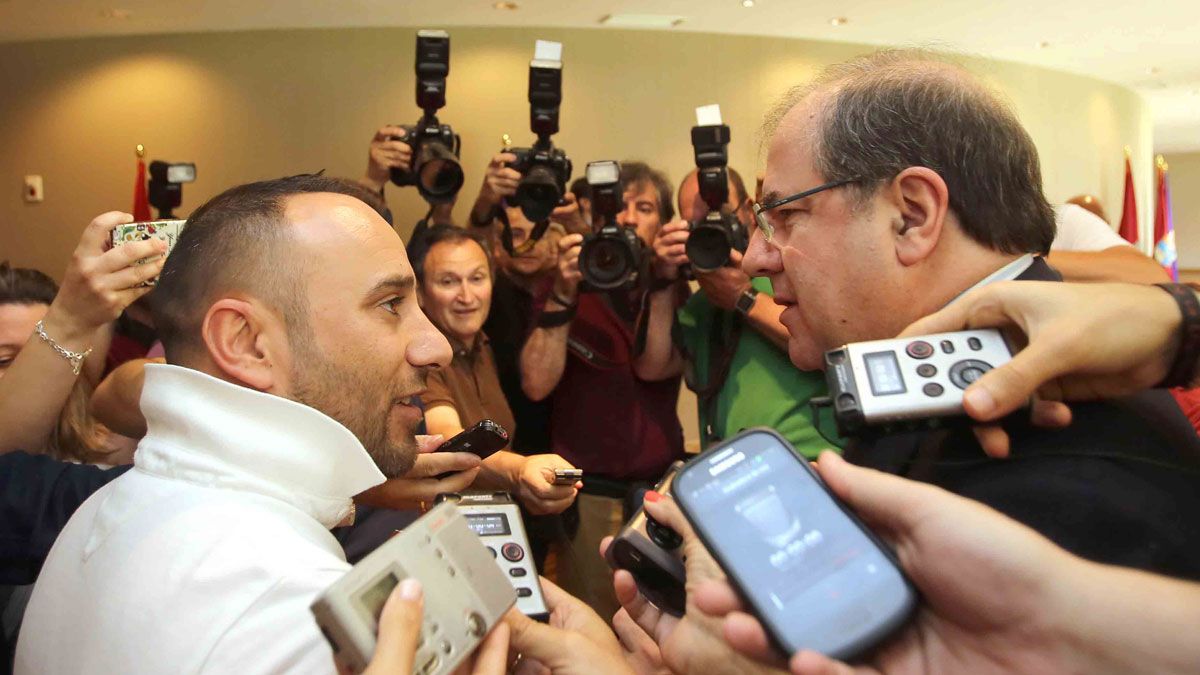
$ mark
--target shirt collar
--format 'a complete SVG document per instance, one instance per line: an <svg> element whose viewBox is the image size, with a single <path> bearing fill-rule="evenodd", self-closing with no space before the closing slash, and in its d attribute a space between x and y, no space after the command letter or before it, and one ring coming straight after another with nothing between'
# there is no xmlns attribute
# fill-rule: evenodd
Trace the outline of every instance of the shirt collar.
<svg viewBox="0 0 1200 675"><path fill-rule="evenodd" d="M478 354L484 345L489 343L489 339L482 330L476 336L471 345L467 345L456 338L450 336L446 336L452 347L455 358L469 358L473 360Z"/></svg>
<svg viewBox="0 0 1200 675"><path fill-rule="evenodd" d="M972 290L986 286L990 284L1002 281L1014 280L1027 270L1033 264L1034 258L1033 253L1027 253L1012 261L976 283L970 288L963 292L963 294Z"/></svg>
<svg viewBox="0 0 1200 675"><path fill-rule="evenodd" d="M140 404L149 428L135 455L135 468L152 474L207 486L256 493L287 502L331 529L353 511L352 496L386 480L361 443L347 428L318 410L294 401L229 383L192 369L169 365L148 364Z"/></svg>

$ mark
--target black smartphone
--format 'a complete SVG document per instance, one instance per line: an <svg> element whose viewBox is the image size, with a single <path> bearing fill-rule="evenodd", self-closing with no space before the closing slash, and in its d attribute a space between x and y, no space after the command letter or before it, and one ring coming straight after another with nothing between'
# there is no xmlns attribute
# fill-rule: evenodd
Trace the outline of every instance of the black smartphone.
<svg viewBox="0 0 1200 675"><path fill-rule="evenodd" d="M777 647L788 655L809 648L839 660L853 659L881 641L907 620L917 605L916 590L900 570L890 549L878 539L832 494L805 460L778 433L769 429L752 429L713 447L687 464L675 478L673 496L697 533L764 626Z"/></svg>
<svg viewBox="0 0 1200 675"><path fill-rule="evenodd" d="M481 459L486 459L509 444L509 436L506 430L499 424L489 419L485 419L456 435L437 448L436 452L466 452L477 455ZM439 481L458 472L446 472L436 476Z"/></svg>

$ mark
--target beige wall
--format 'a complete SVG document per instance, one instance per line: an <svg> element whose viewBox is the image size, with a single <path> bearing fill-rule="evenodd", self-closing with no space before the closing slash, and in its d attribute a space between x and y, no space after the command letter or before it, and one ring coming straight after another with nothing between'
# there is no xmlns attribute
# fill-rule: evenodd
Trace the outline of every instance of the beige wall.
<svg viewBox="0 0 1200 675"><path fill-rule="evenodd" d="M131 208L136 143L146 144L151 158L197 162L198 181L186 187L182 215L227 186L251 180L325 168L331 174L358 176L364 167L367 141L381 122L414 122L412 58L414 30L397 28L200 34L0 44L0 257L59 276L84 224L101 211ZM869 50L860 45L736 36L590 30L454 28L448 105L441 116L463 135L467 188L456 215L464 217L487 161L507 132L522 146L530 142L526 97L527 65L535 38L565 42L563 132L555 139L575 161L577 176L589 160L642 158L680 178L693 164L687 135L696 105L718 102L733 131L730 162L749 176L758 164L757 130L764 112L780 93L824 66ZM1144 227L1148 230L1151 171L1151 120L1145 105L1133 91L1087 78L1013 64L968 60L968 65L1005 91L1040 148L1047 196L1058 202L1082 191L1099 195L1112 213L1120 213L1123 146L1132 146ZM403 233L425 210L415 195L388 188ZM40 173L45 179L46 202L38 205L21 202L23 175ZM689 439L695 436L694 399L686 393L679 406Z"/></svg>
<svg viewBox="0 0 1200 675"><path fill-rule="evenodd" d="M363 170L367 140L379 123L415 121L412 66L413 30L400 28L205 34L0 44L0 256L59 276L80 229L95 213L130 207L136 143L145 143L152 158L197 161L199 181L185 188L184 214L223 187L248 180L323 168L334 174L357 175ZM463 134L468 192L473 192L503 132L522 144L529 143L526 96L527 63L536 37L565 42L565 98L559 142L575 160L578 174L589 159L643 157L678 178L692 165L688 136L695 105L718 101L733 130L732 164L750 174L756 165L758 128L763 112L779 93L825 64L860 54L862 46L795 40L653 32L477 28L453 30L452 69L444 118ZM1112 213L1120 210L1122 145L1133 146L1144 223L1148 228L1151 169L1150 117L1140 98L1129 90L1081 77L1006 63L970 61L969 65L1005 90L1040 148L1048 197L1058 201L1080 192L1098 193ZM414 195L388 188L403 228L424 210ZM24 174L40 174L45 178L46 202L32 205L21 201Z"/></svg>
<svg viewBox="0 0 1200 675"><path fill-rule="evenodd" d="M1171 189L1173 222L1179 259L1180 269L1200 269L1200 152L1164 156L1168 166L1168 178Z"/></svg>

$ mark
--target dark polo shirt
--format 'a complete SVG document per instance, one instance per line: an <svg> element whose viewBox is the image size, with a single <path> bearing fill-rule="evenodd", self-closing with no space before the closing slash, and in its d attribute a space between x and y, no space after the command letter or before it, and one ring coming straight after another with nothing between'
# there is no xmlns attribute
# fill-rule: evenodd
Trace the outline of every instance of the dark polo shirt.
<svg viewBox="0 0 1200 675"><path fill-rule="evenodd" d="M1027 412L1013 414L1003 423L1011 438L1011 457L993 460L985 455L966 425L944 430L895 434L873 439L855 439L844 456L852 462L935 484L984 503L1029 526L1070 551L1092 560L1200 580L1200 438L1166 391L1151 390L1120 399L1072 404L1073 423L1065 429L1046 429L1029 425ZM1060 277L1039 258L1018 280L1060 281Z"/></svg>
<svg viewBox="0 0 1200 675"><path fill-rule="evenodd" d="M454 356L448 367L435 370L429 375L426 394L422 398L427 410L440 405L446 405L455 409L464 428L468 428L484 419L490 419L500 424L508 432L511 440L516 430L516 423L499 382L494 356L487 336L480 333L472 347L468 348L455 340L449 339L454 349Z"/></svg>

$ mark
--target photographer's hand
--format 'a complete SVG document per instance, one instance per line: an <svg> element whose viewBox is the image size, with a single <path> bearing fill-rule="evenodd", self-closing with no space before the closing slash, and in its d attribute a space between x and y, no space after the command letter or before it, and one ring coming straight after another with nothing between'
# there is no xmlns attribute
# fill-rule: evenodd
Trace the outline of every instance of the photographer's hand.
<svg viewBox="0 0 1200 675"><path fill-rule="evenodd" d="M369 145L368 163L363 183L380 193L390 178L391 168L397 168L407 172L410 168L412 147L400 140L394 140L393 137L405 138L407 135L404 129L395 125L385 125L376 132Z"/></svg>
<svg viewBox="0 0 1200 675"><path fill-rule="evenodd" d="M111 246L112 231L119 225L133 222L132 215L118 212L108 212L97 217L85 228L64 275L62 284L42 321L46 335L63 349L81 353L92 347L97 332L118 317L127 307L153 289L142 284L158 276L166 261L162 257L143 264L134 264L137 260L166 253L166 243L157 239L132 242L116 247ZM18 449L34 452L42 451L77 380L73 365L34 332L14 360L0 382L0 452ZM86 358L103 360L106 354L94 353Z"/></svg>
<svg viewBox="0 0 1200 675"><path fill-rule="evenodd" d="M356 502L372 506L395 509L413 509L432 504L438 494L464 491L473 483L480 471L481 461L476 455L464 452L436 452L445 439L440 435L428 436L418 436L418 454L413 468L403 477L390 479L363 492L355 497ZM454 473L440 480L437 476L450 472Z"/></svg>
<svg viewBox="0 0 1200 675"><path fill-rule="evenodd" d="M557 207L551 212L550 220L560 224L564 227L567 233L573 233L584 234L589 233L591 229L583 218L578 201L574 194L566 192L563 199L567 203Z"/></svg>
<svg viewBox="0 0 1200 675"><path fill-rule="evenodd" d="M686 244L689 233L689 223L680 219L675 219L662 227L655 235L652 245L654 256L654 266L655 274L658 278L666 280L676 280L679 276L679 267L689 262L686 253Z"/></svg>
<svg viewBox="0 0 1200 675"><path fill-rule="evenodd" d="M577 298L579 284L582 280L582 274L579 267L579 259L584 235L578 234L569 234L559 238L558 243L559 252L558 265L559 273L554 286L555 293L567 301L573 301Z"/></svg>
<svg viewBox="0 0 1200 675"><path fill-rule="evenodd" d="M484 179L470 215L470 223L480 226L490 226L495 209L500 207L504 198L515 194L522 175L508 165L516 160L516 156L510 153L502 152L492 157L485 172Z"/></svg>

